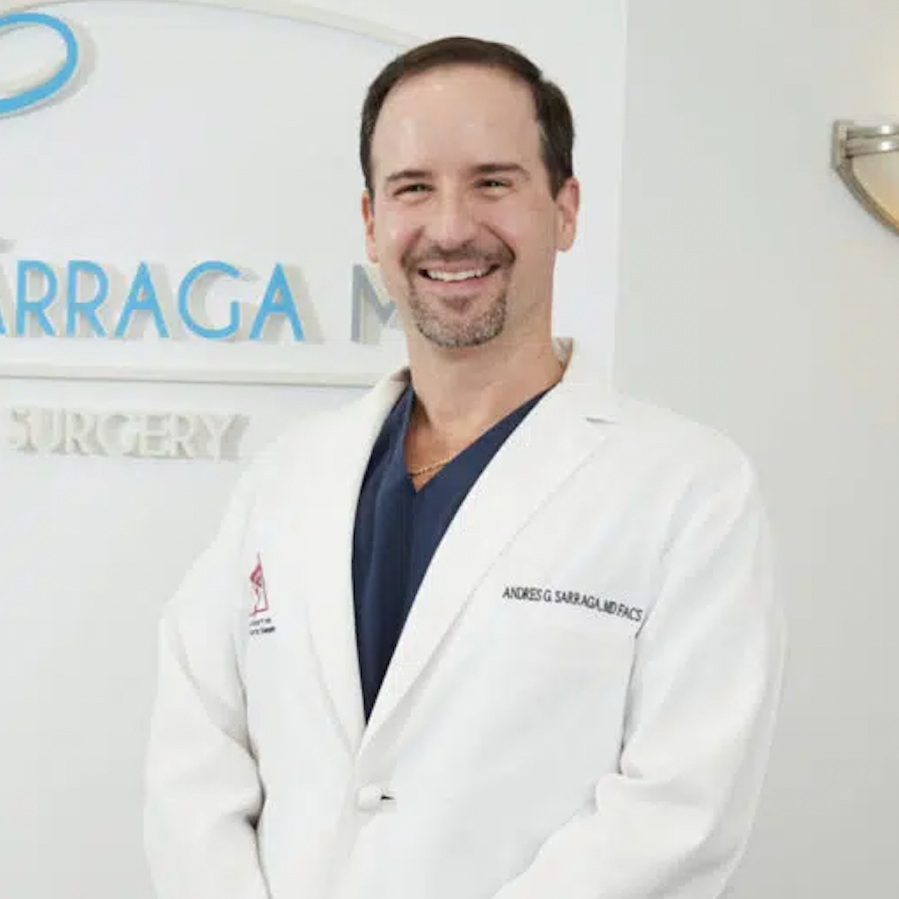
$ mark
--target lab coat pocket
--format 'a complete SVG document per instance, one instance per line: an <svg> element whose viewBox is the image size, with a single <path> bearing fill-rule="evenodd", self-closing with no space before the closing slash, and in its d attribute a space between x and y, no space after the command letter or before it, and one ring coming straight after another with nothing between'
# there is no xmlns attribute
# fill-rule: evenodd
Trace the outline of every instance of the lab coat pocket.
<svg viewBox="0 0 899 899"><path fill-rule="evenodd" d="M608 758L618 743L625 699L633 663L635 640L632 624L588 609L553 603L495 606L493 644L496 648L485 679L501 692L502 711L496 714L508 732L527 731L532 741L535 721L540 721L540 739L547 760L565 755L570 761L575 757ZM611 731L608 722L616 722Z"/></svg>
<svg viewBox="0 0 899 899"><path fill-rule="evenodd" d="M629 666L633 651L633 629L625 622L584 609L572 608L547 603L504 611L501 641L506 653L523 664L531 664L549 668L564 669L604 670L625 664Z"/></svg>

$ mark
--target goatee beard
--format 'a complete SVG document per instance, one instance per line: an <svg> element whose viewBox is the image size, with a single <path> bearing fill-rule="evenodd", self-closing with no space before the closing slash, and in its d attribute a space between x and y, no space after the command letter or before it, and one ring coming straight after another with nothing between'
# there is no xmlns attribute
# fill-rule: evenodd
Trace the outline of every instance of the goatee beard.
<svg viewBox="0 0 899 899"><path fill-rule="evenodd" d="M502 333L505 325L507 309L507 295L504 290L491 304L487 310L474 319L454 325L442 320L441 316L433 310L414 292L410 295L409 304L412 320L419 333L436 346L449 349L454 349L479 346L491 341Z"/></svg>
<svg viewBox="0 0 899 899"><path fill-rule="evenodd" d="M435 244L418 248L416 252L406 253L402 261L407 276L408 300L412 321L419 333L436 346L449 349L479 346L492 340L503 332L507 313L507 291L505 286L484 312L471 320L454 323L440 315L439 304L431 305L420 294L415 284L421 268L435 263L468 264L475 270L485 269L498 276L508 273L515 260L515 255L511 248L502 243L487 248L471 241L452 248L441 247Z"/></svg>

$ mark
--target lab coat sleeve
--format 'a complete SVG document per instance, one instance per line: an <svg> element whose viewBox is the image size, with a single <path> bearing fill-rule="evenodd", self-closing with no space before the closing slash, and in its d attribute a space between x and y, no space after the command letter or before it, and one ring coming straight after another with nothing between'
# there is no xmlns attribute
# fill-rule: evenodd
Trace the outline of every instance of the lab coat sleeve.
<svg viewBox="0 0 899 899"><path fill-rule="evenodd" d="M146 771L144 828L145 849L158 899L269 899L259 861L254 827L262 806L262 792L247 732L243 691L235 646L234 623L244 600L241 588L249 572L238 570L247 503L239 490L214 541L195 563L165 611L160 625L157 694L151 722Z"/></svg>
<svg viewBox="0 0 899 899"><path fill-rule="evenodd" d="M772 595L766 519L751 472L741 456L726 474L687 490L658 571L657 601L638 636L619 771L597 780L594 802L552 835L539 849L529 866L497 893L495 899L712 899L720 897L745 848L763 779L779 696L785 644L781 613Z"/></svg>

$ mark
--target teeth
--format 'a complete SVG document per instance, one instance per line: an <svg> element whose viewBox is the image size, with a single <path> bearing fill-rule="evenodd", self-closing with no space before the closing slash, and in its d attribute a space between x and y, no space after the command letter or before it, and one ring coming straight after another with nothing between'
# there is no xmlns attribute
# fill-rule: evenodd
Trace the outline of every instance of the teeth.
<svg viewBox="0 0 899 899"><path fill-rule="evenodd" d="M436 270L426 270L427 276L434 280L449 282L461 281L484 276L488 270L482 269L480 270L474 270L459 272L451 272Z"/></svg>

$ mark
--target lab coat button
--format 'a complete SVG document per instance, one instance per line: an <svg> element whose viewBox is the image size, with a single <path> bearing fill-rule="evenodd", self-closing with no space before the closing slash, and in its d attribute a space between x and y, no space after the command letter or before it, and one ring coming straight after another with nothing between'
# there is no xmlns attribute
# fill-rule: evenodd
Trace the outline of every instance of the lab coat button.
<svg viewBox="0 0 899 899"><path fill-rule="evenodd" d="M385 791L380 784L370 784L360 788L356 796L358 810L367 812L376 811L380 806L385 797Z"/></svg>

